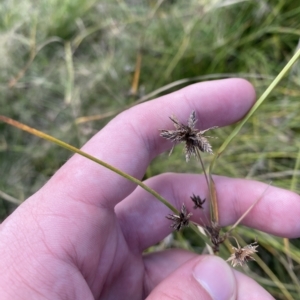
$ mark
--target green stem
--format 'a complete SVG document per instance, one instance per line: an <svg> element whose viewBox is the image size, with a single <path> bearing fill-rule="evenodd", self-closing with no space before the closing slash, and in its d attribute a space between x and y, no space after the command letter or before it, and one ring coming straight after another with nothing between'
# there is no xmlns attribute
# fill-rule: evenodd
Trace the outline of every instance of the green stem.
<svg viewBox="0 0 300 300"><path fill-rule="evenodd" d="M214 157L209 167L209 174L211 174L215 163L217 159L223 152L227 147L229 144L233 139L239 132L244 125L254 113L261 105L274 89L277 85L282 79L297 60L299 59L300 55L300 49L297 50L297 51L282 70L273 81L266 90L257 101L248 113L243 119L236 127L226 139L221 146Z"/></svg>
<svg viewBox="0 0 300 300"><path fill-rule="evenodd" d="M208 188L209 188L209 182L206 170L204 166L204 164L202 160L200 151L197 147L196 150L197 156L201 164L203 170L203 174L204 173Z"/></svg>
<svg viewBox="0 0 300 300"><path fill-rule="evenodd" d="M122 171L103 161L98 159L87 153L81 150L62 141L40 131L19 122L7 117L0 115L0 120L8 124L18 128L29 133L56 144L66 149L85 157L103 166L108 169L129 180L135 183L155 197L161 202L175 213L178 214L178 210L173 206L165 199L155 191L136 178Z"/></svg>
<svg viewBox="0 0 300 300"><path fill-rule="evenodd" d="M205 177L209 192L210 196L210 215L211 223L219 224L218 223L219 219L218 214L218 209L216 193L215 186L212 178L211 175L209 180L208 177L201 155L200 151L197 147L196 149L197 157L199 158Z"/></svg>

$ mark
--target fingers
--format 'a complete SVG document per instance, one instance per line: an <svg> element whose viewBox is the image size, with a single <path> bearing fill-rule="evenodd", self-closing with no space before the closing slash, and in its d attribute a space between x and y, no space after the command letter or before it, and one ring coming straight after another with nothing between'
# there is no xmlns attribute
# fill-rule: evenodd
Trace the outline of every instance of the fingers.
<svg viewBox="0 0 300 300"><path fill-rule="evenodd" d="M168 117L174 113L180 121L186 122L192 110L196 110L198 120L197 127L202 130L212 126L223 126L239 120L249 109L253 105L255 96L253 88L247 81L240 79L223 80L207 82L192 85L181 90L135 107L122 113L113 120L84 146L83 150L96 157L138 178L142 178L149 163L153 157L172 146L171 142L163 139L159 136L158 129L172 129L173 125ZM134 189L135 185L111 171L88 160L76 154L58 171L48 183L45 189L53 194L54 189L62 194L74 199L87 202L91 204L111 209Z"/></svg>
<svg viewBox="0 0 300 300"><path fill-rule="evenodd" d="M218 200L220 223L221 226L226 226L235 223L243 214L258 198L262 197L241 223L243 224L278 236L293 238L300 236L300 225L299 221L300 209L300 197L295 193L254 181L214 176ZM166 217L171 211L152 196L138 187L134 192L116 207L116 212L123 231L129 244L135 247L139 247L141 251L156 243L161 240L173 230L170 226L172 221L166 219ZM206 181L202 175L178 174L168 173L151 178L145 183L162 195L179 210L184 202L188 211L193 213L192 220L201 224L205 223L208 224L209 216L209 202L204 203L204 209L193 210L194 204L189 197L193 194L199 195L203 199L209 199Z"/></svg>
<svg viewBox="0 0 300 300"><path fill-rule="evenodd" d="M192 259L198 258L200 256L195 253L181 249L167 249L167 250L149 253L143 256L144 263L145 269L145 291L147 295L161 282L170 275L177 269L187 262Z"/></svg>
<svg viewBox="0 0 300 300"><path fill-rule="evenodd" d="M274 300L274 298L265 290L254 280L239 272L235 270L233 270L236 279L237 285L237 298L235 299L242 300L255 299Z"/></svg>
<svg viewBox="0 0 300 300"><path fill-rule="evenodd" d="M207 300L216 299L220 300L224 299L236 299L236 284L235 277L230 267L220 257L206 256L200 256L189 261L178 268L166 278L157 286L154 289L147 298L148 300L157 299L182 299L186 300L199 299Z"/></svg>
<svg viewBox="0 0 300 300"><path fill-rule="evenodd" d="M219 257L206 255L208 256L195 256L187 261L183 261L182 265L175 269L154 288L150 293L147 299L196 299L210 300L213 299L221 300L230 299L244 300L249 299L275 299L253 280L242 274L231 269L229 265ZM155 274L151 274L153 266L157 268L154 258L154 264L151 263L151 257L146 266L147 270L146 280L156 281ZM171 266L173 261L166 257L168 265ZM161 253L155 254L160 255Z"/></svg>

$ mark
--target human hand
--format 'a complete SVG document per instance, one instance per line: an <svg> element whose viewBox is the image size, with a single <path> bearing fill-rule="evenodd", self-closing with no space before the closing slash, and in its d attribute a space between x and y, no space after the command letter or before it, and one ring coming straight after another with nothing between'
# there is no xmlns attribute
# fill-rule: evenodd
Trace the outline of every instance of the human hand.
<svg viewBox="0 0 300 300"><path fill-rule="evenodd" d="M42 188L25 202L3 222L0 228L0 299L142 299L148 296L148 299L274 299L253 280L234 270L220 258L212 256L201 256L178 249L170 250L143 256L142 251L160 241L171 232L170 222L164 217L169 213L169 209L133 183L81 156L75 154ZM251 84L238 78L196 84L155 100L139 105L120 114L86 144L82 150L140 179L153 158L173 145L159 136L158 129L170 127L168 116L173 113L181 120L186 120L193 109L197 111L199 129L205 129L212 126L224 126L241 119L254 103L255 94ZM271 186L261 200L243 221L245 225L284 237L298 237L300 230L300 202L297 194ZM224 226L234 223L264 191L266 185L258 182L214 176L219 199L220 225ZM167 173L149 179L145 183L161 194L177 208L193 193L200 190L202 195L208 192L203 175L173 174ZM203 212L196 210L192 218L198 219L203 217ZM190 211L193 204L190 200L187 205Z"/></svg>

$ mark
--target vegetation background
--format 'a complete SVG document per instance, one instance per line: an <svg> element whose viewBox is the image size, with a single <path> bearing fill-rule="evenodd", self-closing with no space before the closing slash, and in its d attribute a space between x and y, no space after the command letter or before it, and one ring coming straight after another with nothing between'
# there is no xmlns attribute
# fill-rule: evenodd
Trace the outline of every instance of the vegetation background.
<svg viewBox="0 0 300 300"><path fill-rule="evenodd" d="M259 97L291 57L299 45L300 27L300 2L292 0L102 0L2 0L0 4L0 103L1 113L56 137L77 147L82 145L120 111L140 101L145 101L195 82L228 77L244 77L254 84ZM229 176L256 179L299 192L300 144L298 136L300 129L300 66L298 62L242 131L218 161L213 173ZM1 123L0 128L0 217L2 221L20 203L42 186L55 171L70 157L71 153L57 146ZM300 273L300 239L289 241L240 226L236 231L240 244L252 242L257 236L260 252L256 262L241 270L253 277L278 299L300 299L299 277ZM178 147L169 159L166 153L154 160L147 172L148 177L165 171L184 172L199 172L199 166L193 163L185 164L182 149ZM204 244L188 229L181 233L175 234L148 251L153 251L167 247L181 247L201 253ZM229 134L233 127L225 127L214 132L220 138L212 141L215 150ZM220 256L229 257L230 249L222 247ZM208 165L211 157L204 156L204 163Z"/></svg>

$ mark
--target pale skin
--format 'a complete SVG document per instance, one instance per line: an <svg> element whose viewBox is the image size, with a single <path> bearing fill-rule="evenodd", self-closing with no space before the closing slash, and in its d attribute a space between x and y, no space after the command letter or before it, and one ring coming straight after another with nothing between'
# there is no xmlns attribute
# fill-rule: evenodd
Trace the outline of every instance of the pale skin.
<svg viewBox="0 0 300 300"><path fill-rule="evenodd" d="M132 183L109 170L78 155L73 155L41 189L22 204L0 227L0 299L146 299L273 299L262 287L253 280L231 268L225 261L213 256L203 256L177 249L159 252L144 256L142 251L160 241L171 232L170 223L165 217L171 211L154 197ZM172 147L172 143L160 137L158 129L174 129L168 117L173 114L182 122L186 122L192 110L196 111L198 122L196 127L201 130L214 126L225 126L241 119L255 102L255 93L252 86L243 79L230 79L195 84L166 96L137 106L122 113L114 119L85 145L82 150L141 180L152 158ZM282 237L295 238L300 236L300 197L295 193L271 186L242 223L248 226ZM266 189L266 184L253 181L216 176L215 180L218 196L221 226L233 224ZM188 210L193 212L193 220L205 219L204 212L200 210L193 211L193 204L188 198L194 193L207 197L206 182L202 175L176 174L167 173L149 179L145 182L179 209L184 201ZM205 212L209 206L205 203Z"/></svg>

